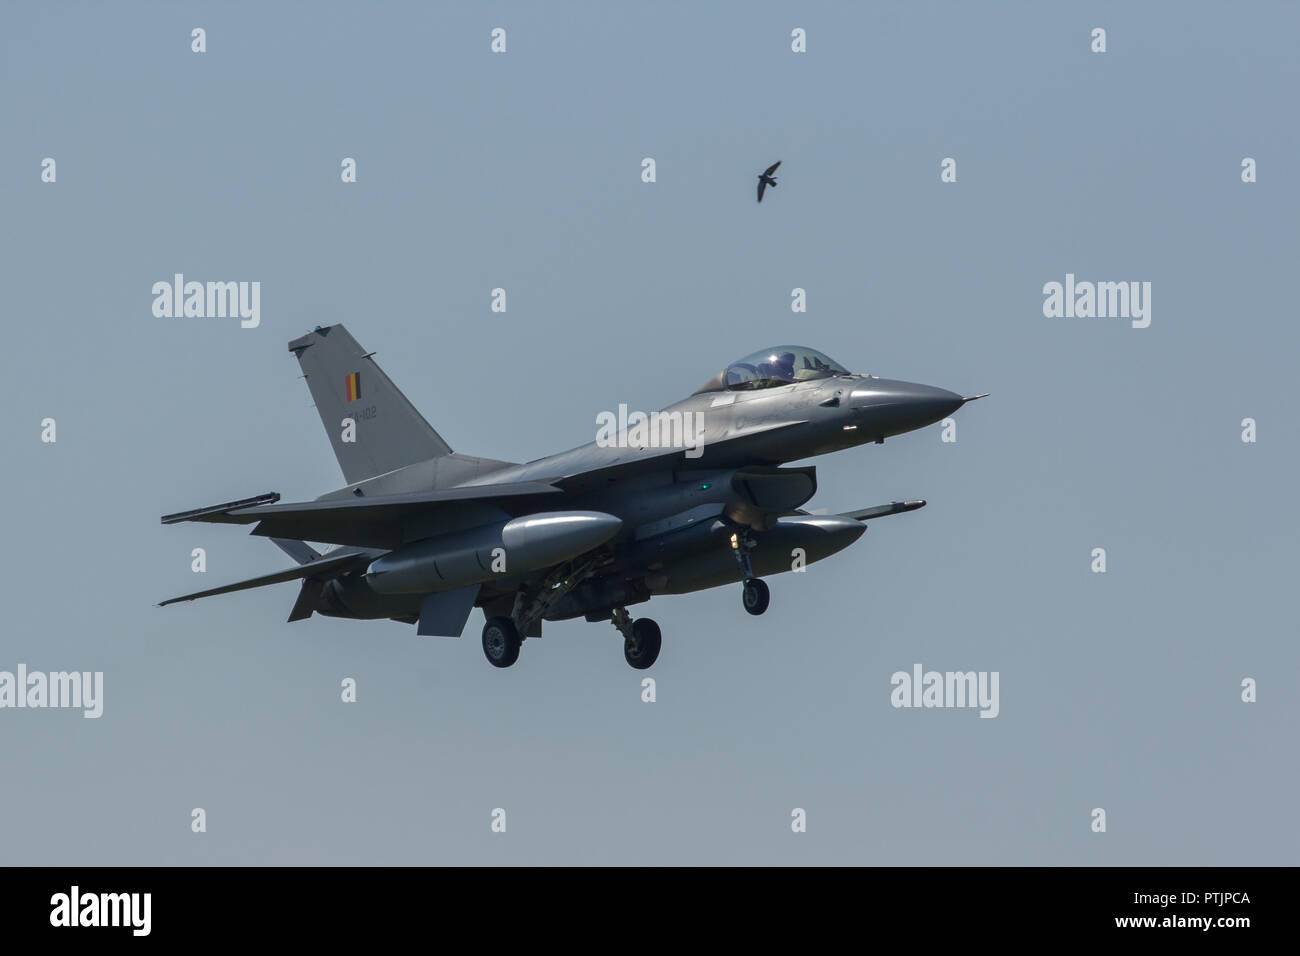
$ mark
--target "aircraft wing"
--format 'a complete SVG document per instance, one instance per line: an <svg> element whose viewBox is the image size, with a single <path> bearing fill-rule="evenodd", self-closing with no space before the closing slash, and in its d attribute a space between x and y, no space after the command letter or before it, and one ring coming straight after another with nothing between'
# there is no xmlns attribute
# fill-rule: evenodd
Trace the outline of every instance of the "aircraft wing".
<svg viewBox="0 0 1300 956"><path fill-rule="evenodd" d="M842 513L844 516L864 522L880 517L917 510L925 506L927 502L923 500L915 500L913 501L898 501L887 504Z"/></svg>
<svg viewBox="0 0 1300 956"><path fill-rule="evenodd" d="M286 504L249 504L253 502L278 500L278 495L268 495L217 506L165 516L160 520L165 524L187 521L241 524L258 523L251 533L260 536L390 549L401 545L408 524L418 519L436 528L440 511L462 510L468 505L486 505L508 516L511 508L523 500L533 502L550 494L562 494L561 489L545 482L517 482L492 485L467 486L423 492L378 496L328 499Z"/></svg>
<svg viewBox="0 0 1300 956"><path fill-rule="evenodd" d="M335 577L355 567L365 566L378 553L361 549L347 549L347 553L335 552L326 557L282 571L162 601L159 606L258 587L298 579Z"/></svg>

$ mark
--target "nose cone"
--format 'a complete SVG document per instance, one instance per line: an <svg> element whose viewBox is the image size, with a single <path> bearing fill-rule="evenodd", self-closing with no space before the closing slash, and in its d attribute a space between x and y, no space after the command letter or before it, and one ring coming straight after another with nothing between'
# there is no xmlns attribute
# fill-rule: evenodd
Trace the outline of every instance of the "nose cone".
<svg viewBox="0 0 1300 956"><path fill-rule="evenodd" d="M949 390L921 384L899 381L874 379L864 383L852 391L848 404L867 429L877 431L883 436L898 434L926 426L942 420L950 415L965 403L963 397Z"/></svg>

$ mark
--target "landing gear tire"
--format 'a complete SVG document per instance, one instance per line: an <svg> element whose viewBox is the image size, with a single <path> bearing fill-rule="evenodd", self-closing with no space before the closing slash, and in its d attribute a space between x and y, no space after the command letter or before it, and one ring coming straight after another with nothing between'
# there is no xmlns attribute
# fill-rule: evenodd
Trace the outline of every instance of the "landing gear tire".
<svg viewBox="0 0 1300 956"><path fill-rule="evenodd" d="M656 622L647 618L634 620L632 627L632 636L625 638L624 645L625 659L630 666L636 669L647 669L655 663L661 648L661 631Z"/></svg>
<svg viewBox="0 0 1300 956"><path fill-rule="evenodd" d="M513 621L509 617L499 616L490 619L485 623L482 634L482 644L485 656L491 665L501 668L509 667L517 661L519 654L521 641Z"/></svg>
<svg viewBox="0 0 1300 956"><path fill-rule="evenodd" d="M744 583L742 596L744 609L752 615L762 615L767 609L770 602L770 590L763 580L755 578L751 578Z"/></svg>

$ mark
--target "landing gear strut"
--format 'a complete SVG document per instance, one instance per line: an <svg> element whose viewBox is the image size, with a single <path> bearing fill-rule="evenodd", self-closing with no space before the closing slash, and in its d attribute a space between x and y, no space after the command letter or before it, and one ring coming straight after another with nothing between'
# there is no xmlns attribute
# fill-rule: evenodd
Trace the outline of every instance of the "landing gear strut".
<svg viewBox="0 0 1300 956"><path fill-rule="evenodd" d="M661 648L661 631L657 623L650 619L643 618L633 621L625 608L621 607L614 609L611 615L611 621L624 637L624 652L627 663L635 669L647 669L655 663Z"/></svg>
<svg viewBox="0 0 1300 956"><path fill-rule="evenodd" d="M731 548L742 571L743 581L742 603L746 611L752 615L762 615L766 610L770 602L770 590L765 582L754 576L750 556L750 552L758 545L746 531L731 534Z"/></svg>
<svg viewBox="0 0 1300 956"><path fill-rule="evenodd" d="M516 591L510 615L492 617L486 621L482 634L482 643L485 656L492 665L501 668L509 667L517 661L524 637L534 624L540 621L555 602L595 573L596 569L609 561L608 554L598 554L557 568L533 589Z"/></svg>

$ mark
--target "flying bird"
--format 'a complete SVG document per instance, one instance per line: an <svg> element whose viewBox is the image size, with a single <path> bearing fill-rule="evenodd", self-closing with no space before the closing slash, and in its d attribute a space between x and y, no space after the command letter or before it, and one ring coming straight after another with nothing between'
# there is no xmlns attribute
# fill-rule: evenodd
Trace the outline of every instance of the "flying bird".
<svg viewBox="0 0 1300 956"><path fill-rule="evenodd" d="M773 175L777 168L782 164L779 160L758 176L759 182L757 189L757 199L761 204L765 189L769 185L775 188L777 186L777 182Z"/></svg>

